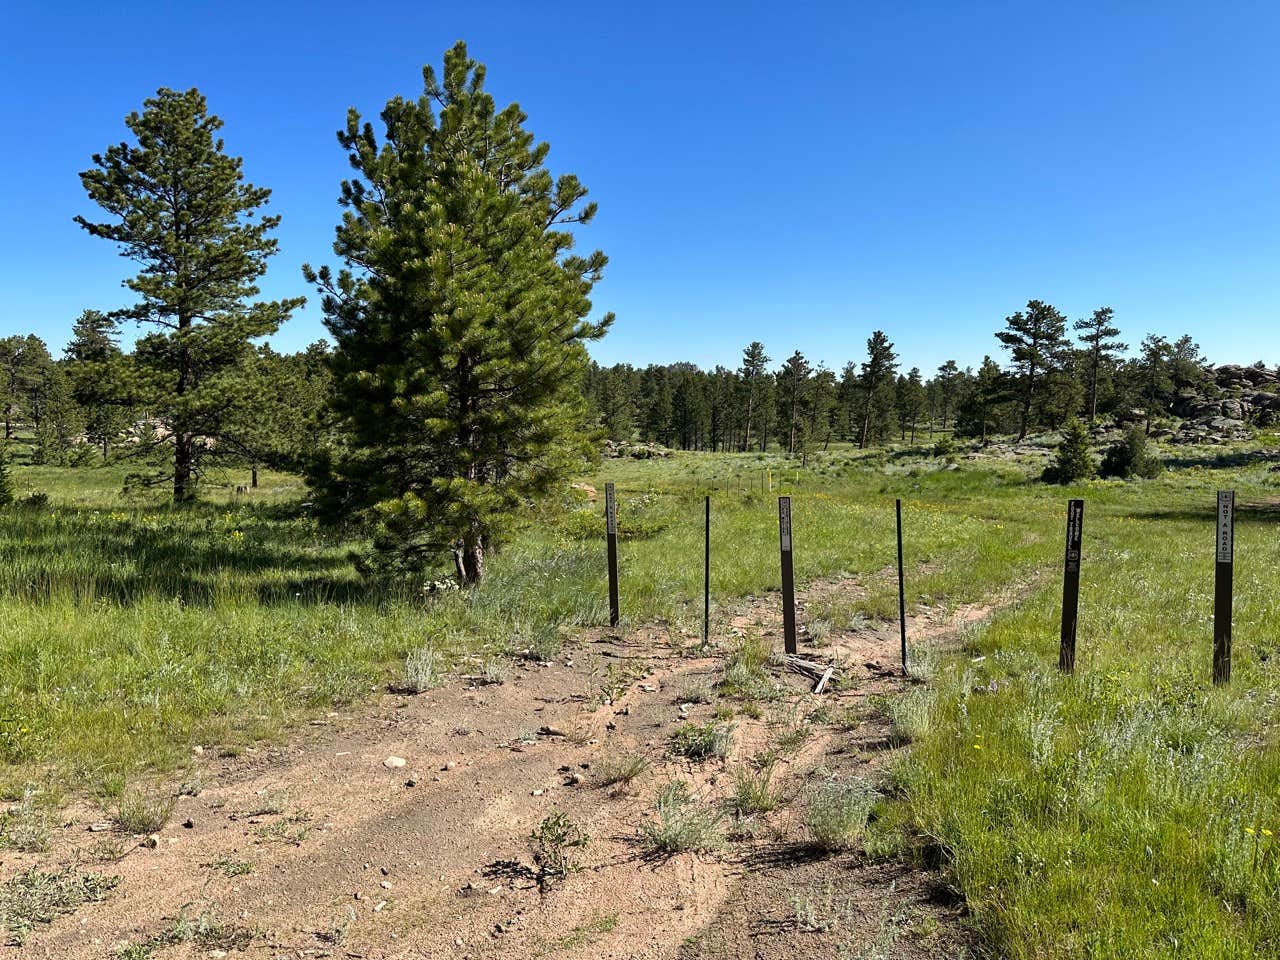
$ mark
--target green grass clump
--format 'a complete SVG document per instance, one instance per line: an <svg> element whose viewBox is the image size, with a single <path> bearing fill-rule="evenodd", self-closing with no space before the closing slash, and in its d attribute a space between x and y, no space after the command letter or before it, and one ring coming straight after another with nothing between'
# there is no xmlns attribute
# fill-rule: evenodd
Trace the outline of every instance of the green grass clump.
<svg viewBox="0 0 1280 960"><path fill-rule="evenodd" d="M119 800L115 817L118 828L124 833L145 835L158 832L168 822L176 802L176 798L173 794L158 790L134 789L126 792Z"/></svg>
<svg viewBox="0 0 1280 960"><path fill-rule="evenodd" d="M880 794L866 782L855 779L845 780L831 779L816 787L809 795L804 814L804 822L810 840L817 849L832 852L849 848L857 841Z"/></svg>
<svg viewBox="0 0 1280 960"><path fill-rule="evenodd" d="M888 712L891 724L890 736L896 745L905 745L924 738L929 734L931 727L934 697L932 691L924 687L915 687L901 695L893 698L888 702Z"/></svg>
<svg viewBox="0 0 1280 960"><path fill-rule="evenodd" d="M637 755L609 757L594 766L594 781L601 787L629 784L644 773L651 763L645 756Z"/></svg>
<svg viewBox="0 0 1280 960"><path fill-rule="evenodd" d="M768 670L772 654L766 639L756 633L748 633L739 637L726 658L719 678L716 683L716 691L723 696L745 700L776 699L780 694L780 688Z"/></svg>
<svg viewBox="0 0 1280 960"><path fill-rule="evenodd" d="M703 724L687 723L677 729L671 739L671 748L674 753L692 760L704 760L712 758L727 759L732 747L734 728L731 724L710 720Z"/></svg>
<svg viewBox="0 0 1280 960"><path fill-rule="evenodd" d="M33 867L0 884L0 934L6 935L8 945L21 946L36 926L51 923L60 916L72 913L82 904L103 901L119 883L119 878L69 868L56 872L49 872Z"/></svg>
<svg viewBox="0 0 1280 960"><path fill-rule="evenodd" d="M777 808L783 800L772 781L776 760L771 756L763 759L760 763L736 770L734 776L734 790L728 801L728 808L739 816L767 813Z"/></svg>
<svg viewBox="0 0 1280 960"><path fill-rule="evenodd" d="M656 802L656 817L642 824L640 830L641 843L653 854L671 855L689 851L712 851L722 847L721 815L700 805L692 795L686 782L677 780L665 785L659 793Z"/></svg>
<svg viewBox="0 0 1280 960"><path fill-rule="evenodd" d="M437 651L430 647L420 647L410 652L406 660L404 670L404 685L407 690L416 693L424 692L442 683L440 658Z"/></svg>

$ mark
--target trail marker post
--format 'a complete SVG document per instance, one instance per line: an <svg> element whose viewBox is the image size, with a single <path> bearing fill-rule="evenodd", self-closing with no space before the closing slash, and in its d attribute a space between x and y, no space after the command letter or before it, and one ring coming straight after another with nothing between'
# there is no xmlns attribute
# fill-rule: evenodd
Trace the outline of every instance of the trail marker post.
<svg viewBox="0 0 1280 960"><path fill-rule="evenodd" d="M1232 608L1234 542L1234 491L1219 491L1217 495L1217 519L1215 585L1213 682L1218 685L1229 683L1231 674Z"/></svg>
<svg viewBox="0 0 1280 960"><path fill-rule="evenodd" d="M704 560L704 611L703 640L705 644L709 639L710 588L709 588L710 568L711 530L711 496L707 495L705 501L705 537Z"/></svg>
<svg viewBox="0 0 1280 960"><path fill-rule="evenodd" d="M1073 499L1068 502L1060 643L1059 670L1065 673L1074 673L1078 617L1078 610L1084 506L1084 500Z"/></svg>
<svg viewBox="0 0 1280 960"><path fill-rule="evenodd" d="M790 496L781 496L778 498L783 605L784 651L789 654L795 654L797 650L795 612L793 565L792 560L792 531L791 500Z"/></svg>
<svg viewBox="0 0 1280 960"><path fill-rule="evenodd" d="M610 627L617 627L620 619L619 604L617 551L617 508L614 482L607 482L605 486L606 502L606 524L607 554L609 585Z"/></svg>
<svg viewBox="0 0 1280 960"><path fill-rule="evenodd" d="M895 499L897 542L898 591L900 624L900 646L902 671L905 677L908 673L907 631L905 597L903 546L902 503L901 499Z"/></svg>

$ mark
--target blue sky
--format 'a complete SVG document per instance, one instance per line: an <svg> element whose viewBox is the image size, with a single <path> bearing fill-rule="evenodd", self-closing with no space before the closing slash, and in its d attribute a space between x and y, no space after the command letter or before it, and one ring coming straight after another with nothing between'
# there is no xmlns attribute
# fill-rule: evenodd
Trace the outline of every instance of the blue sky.
<svg viewBox="0 0 1280 960"><path fill-rule="evenodd" d="M87 3L9 5L0 50L0 114L6 134L0 160L0 334L36 331L58 350L81 309L123 306L130 264L71 222L75 213L94 214L77 178L95 152L125 137L122 118L158 88L198 86L224 121L228 149L245 157L249 179L272 190L281 246L263 286L269 296L307 293L298 265L330 262L338 183L348 169L334 136L350 104L373 116L390 95L419 93L421 67L461 37L489 68L489 86L501 103L519 100L535 134L551 142L550 168L579 174L601 209L579 242L612 258L595 303L619 315L614 331L592 351L602 361L736 363L744 343L760 338L777 361L797 348L835 368L862 355L870 331L886 329L907 363L930 369L951 356L968 365L997 350L993 335L1005 316L1033 297L1049 300L1073 318L1108 304L1135 345L1143 333L1193 334L1213 360L1280 363L1275 321L1280 288L1280 5L1180 3L471 3ZM292 350L324 335L316 298L273 341Z"/></svg>

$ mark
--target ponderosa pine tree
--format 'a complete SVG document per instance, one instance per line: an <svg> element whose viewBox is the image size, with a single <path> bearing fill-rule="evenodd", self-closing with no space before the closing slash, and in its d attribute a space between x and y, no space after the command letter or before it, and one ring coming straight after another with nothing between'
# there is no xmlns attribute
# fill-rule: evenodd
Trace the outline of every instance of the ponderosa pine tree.
<svg viewBox="0 0 1280 960"><path fill-rule="evenodd" d="M893 344L883 331L875 331L867 341L868 359L862 363L859 382L862 405L862 419L859 446L864 449L872 439L876 439L882 434L893 407L893 388L897 367L897 358Z"/></svg>
<svg viewBox="0 0 1280 960"><path fill-rule="evenodd" d="M739 375L743 381L746 404L745 419L745 432L741 449L746 452L750 448L753 420L763 379L766 374L770 358L766 355L762 342L754 341L744 350L742 365L739 370Z"/></svg>
<svg viewBox="0 0 1280 960"><path fill-rule="evenodd" d="M785 444L789 456L803 451L806 440L805 434L807 422L805 414L813 373L812 367L800 351L795 351L776 373L778 414L777 427L779 442Z"/></svg>
<svg viewBox="0 0 1280 960"><path fill-rule="evenodd" d="M1025 439L1038 397L1037 392L1047 374L1058 366L1061 353L1067 345L1065 337L1065 318L1055 307L1038 300L1030 300L1025 312L1019 311L1006 318L1006 329L996 333L996 337L1010 351L1012 372L1018 383L1021 401L1018 441Z"/></svg>
<svg viewBox="0 0 1280 960"><path fill-rule="evenodd" d="M72 337L64 351L72 396L83 412L85 434L88 440L101 449L104 461L109 457L112 442L127 428L131 420L128 393L123 384L126 379L124 356L117 342L116 325L110 317L98 310L85 310L73 325Z"/></svg>
<svg viewBox="0 0 1280 960"><path fill-rule="evenodd" d="M898 390L897 399L901 430L904 440L909 432L911 444L915 444L917 423L926 403L926 393L920 369L913 366L906 376L899 377L897 386ZM949 386L954 390L954 381Z"/></svg>
<svg viewBox="0 0 1280 960"><path fill-rule="evenodd" d="M278 244L269 234L279 225L280 217L258 215L271 193L244 181L242 158L227 155L217 132L223 125L196 88L182 92L164 88L124 121L137 142L116 144L93 158L94 167L80 174L88 195L112 218L107 222L75 219L90 234L117 243L123 256L141 264L141 271L124 284L142 298L136 305L112 315L157 329L138 340L133 366L137 396L164 424L165 441L173 446L172 484L175 503L194 500L202 456L213 448L222 429L228 398L235 390L236 367L251 349L250 341L273 333L304 298L250 303L260 293L256 284Z"/></svg>
<svg viewBox="0 0 1280 960"><path fill-rule="evenodd" d="M333 249L346 265L336 274L304 268L308 279L322 288L326 323L336 341L332 405L339 441L310 472L330 516L336 511L365 520L373 527L374 565L388 572L417 572L450 549L460 581L472 585L482 578L486 552L526 501L548 491L588 454L587 412L581 384L587 365L585 342L605 335L613 315L591 323L589 294L607 262L603 252L574 256L569 225L589 223L597 208L575 175L553 178L544 165L549 147L524 129L525 113L514 103L499 111L484 88L485 70L460 42L445 54L442 75L425 67L423 95L414 101L395 97L383 109L384 138L352 108L339 138L357 175L342 184L340 204L346 209Z"/></svg>
<svg viewBox="0 0 1280 960"><path fill-rule="evenodd" d="M1099 383L1104 364L1115 364L1121 353L1127 349L1127 345L1118 340L1120 330L1112 325L1114 311L1109 306L1095 310L1090 318L1077 320L1073 325L1086 354L1086 402L1090 424L1097 419Z"/></svg>
<svg viewBox="0 0 1280 960"><path fill-rule="evenodd" d="M941 408L942 420L941 429L946 430L948 426L948 417L952 407L960 373L958 365L955 360L949 360L938 367L936 379L938 399Z"/></svg>
<svg viewBox="0 0 1280 960"><path fill-rule="evenodd" d="M0 339L0 412L4 425L4 440L11 440L20 418L31 418L31 399L43 373L43 366L50 362L49 353L43 341L35 335L13 335Z"/></svg>

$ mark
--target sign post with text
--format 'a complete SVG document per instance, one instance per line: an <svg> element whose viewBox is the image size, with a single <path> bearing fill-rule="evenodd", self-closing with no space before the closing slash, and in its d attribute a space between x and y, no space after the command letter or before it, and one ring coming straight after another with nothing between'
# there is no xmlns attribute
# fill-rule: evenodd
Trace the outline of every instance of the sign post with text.
<svg viewBox="0 0 1280 960"><path fill-rule="evenodd" d="M606 520L607 554L609 585L610 627L617 627L620 618L619 606L617 551L617 510L614 482L607 482L605 486L606 500Z"/></svg>
<svg viewBox="0 0 1280 960"><path fill-rule="evenodd" d="M780 496L778 500L783 603L784 648L786 653L794 655L797 651L793 570L792 555L792 531L791 500L790 496Z"/></svg>
<svg viewBox="0 0 1280 960"><path fill-rule="evenodd" d="M1214 624L1213 679L1214 684L1224 684L1230 682L1231 670L1233 569L1234 555L1234 491L1219 491L1217 495L1217 515Z"/></svg>
<svg viewBox="0 0 1280 960"><path fill-rule="evenodd" d="M1068 504L1063 589L1059 668L1063 673L1074 673L1077 632L1084 501L1080 499L1071 499Z"/></svg>

